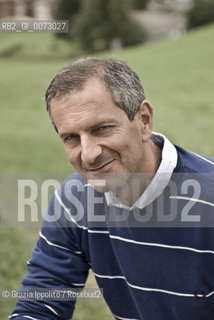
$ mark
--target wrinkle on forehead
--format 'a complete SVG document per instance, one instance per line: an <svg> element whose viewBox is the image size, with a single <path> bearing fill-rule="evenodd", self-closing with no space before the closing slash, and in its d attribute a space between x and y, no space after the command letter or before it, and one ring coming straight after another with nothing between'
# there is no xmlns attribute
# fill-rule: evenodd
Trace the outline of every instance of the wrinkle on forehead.
<svg viewBox="0 0 214 320"><path fill-rule="evenodd" d="M56 96L55 98L56 100L65 101L69 99L70 97L75 95L76 98L80 100L81 99L85 99L89 97L91 92L93 92L93 96L92 97L94 100L95 96L96 95L100 95L102 91L106 93L112 98L112 94L110 90L106 87L106 83L105 85L102 80L96 77L90 77L85 83L81 89L75 89L69 92L65 95L61 96Z"/></svg>
<svg viewBox="0 0 214 320"><path fill-rule="evenodd" d="M57 111L56 110L57 119L65 120L69 118L79 120L77 121L88 119L88 117L92 117L96 116L97 120L99 118L99 113L100 115L101 117L102 111L100 107L98 110L98 105L99 104L94 101L89 102L85 103L81 103L81 101L77 102L79 103L75 103L71 102L70 104L63 104L59 107ZM97 112L100 108L100 113Z"/></svg>

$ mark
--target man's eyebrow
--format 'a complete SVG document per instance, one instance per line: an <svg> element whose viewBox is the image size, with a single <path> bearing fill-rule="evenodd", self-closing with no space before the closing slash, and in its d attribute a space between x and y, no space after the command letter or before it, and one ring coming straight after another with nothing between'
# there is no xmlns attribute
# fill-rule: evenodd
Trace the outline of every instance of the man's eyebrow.
<svg viewBox="0 0 214 320"><path fill-rule="evenodd" d="M105 120L100 122L99 122L94 125L90 126L89 129L90 130L91 130L107 125L115 125L117 124L116 120Z"/></svg>
<svg viewBox="0 0 214 320"><path fill-rule="evenodd" d="M99 122L86 128L86 131L90 131L95 130L100 127L102 126L109 125L116 125L117 123L117 121L115 120L105 120L100 122ZM70 136L74 136L78 135L77 133L73 132L69 131L71 132L64 132L59 134L59 136L62 140L63 139L66 137Z"/></svg>
<svg viewBox="0 0 214 320"><path fill-rule="evenodd" d="M72 132L66 132L64 133L60 133L59 136L62 140L63 139L69 136L75 136L76 134Z"/></svg>

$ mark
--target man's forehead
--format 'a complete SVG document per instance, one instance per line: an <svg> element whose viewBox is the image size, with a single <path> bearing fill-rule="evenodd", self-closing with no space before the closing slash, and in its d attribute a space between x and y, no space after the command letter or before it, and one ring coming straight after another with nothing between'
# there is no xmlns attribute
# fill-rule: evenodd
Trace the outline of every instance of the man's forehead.
<svg viewBox="0 0 214 320"><path fill-rule="evenodd" d="M61 100L68 99L70 96L75 95L79 95L80 97L85 94L87 94L91 92L95 93L100 91L104 91L109 93L110 95L111 93L109 89L108 89L106 85L102 80L101 78L95 77L89 77L91 78L85 80L82 84L77 86L71 87L71 89L67 88L66 90L63 90L60 88L53 99Z"/></svg>
<svg viewBox="0 0 214 320"><path fill-rule="evenodd" d="M95 78L88 80L86 84L82 90L73 90L62 96L56 95L50 102L50 107L51 111L57 108L59 113L63 107L68 108L72 108L77 110L89 106L91 110L95 108L99 105L101 110L103 105L107 110L110 105L112 106L119 107L115 103L111 93L106 87L100 80Z"/></svg>

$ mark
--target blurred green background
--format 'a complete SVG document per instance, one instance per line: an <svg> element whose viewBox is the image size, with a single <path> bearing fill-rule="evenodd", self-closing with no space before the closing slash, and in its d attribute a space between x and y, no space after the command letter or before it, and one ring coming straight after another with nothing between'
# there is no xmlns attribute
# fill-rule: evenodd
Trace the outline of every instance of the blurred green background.
<svg viewBox="0 0 214 320"><path fill-rule="evenodd" d="M25 34L1 33L0 38L0 55L18 47L17 54L0 58L0 88L1 94L0 103L0 167L1 173L18 172L63 172L69 174L73 171L64 154L63 148L48 119L43 99L45 91L50 81L60 68L73 61L68 56L71 49L69 43L55 38L50 34L42 33ZM213 141L214 129L214 33L214 25L207 26L193 30L179 38L141 45L118 51L110 51L101 54L107 57L115 57L125 61L138 73L142 81L147 97L151 102L154 108L154 130L163 133L174 143L193 151L214 157L214 145ZM38 235L38 230L14 228L1 225L0 230L0 288L17 288L26 270L26 261L30 258L32 248ZM75 320L106 319L113 319L108 309L103 301L78 301L74 317ZM13 307L15 301L8 301L0 300L0 320L6 319ZM91 275L87 286L95 287L95 283Z"/></svg>

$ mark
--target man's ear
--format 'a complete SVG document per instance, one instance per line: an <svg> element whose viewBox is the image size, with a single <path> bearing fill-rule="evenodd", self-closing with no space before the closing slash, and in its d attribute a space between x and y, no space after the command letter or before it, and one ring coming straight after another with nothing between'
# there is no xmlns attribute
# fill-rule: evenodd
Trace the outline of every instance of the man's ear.
<svg viewBox="0 0 214 320"><path fill-rule="evenodd" d="M141 104L140 109L139 107L138 115L140 119L141 123L142 138L142 142L143 140L145 142L149 140L152 132L153 120L153 109L151 104L148 100L144 100Z"/></svg>

